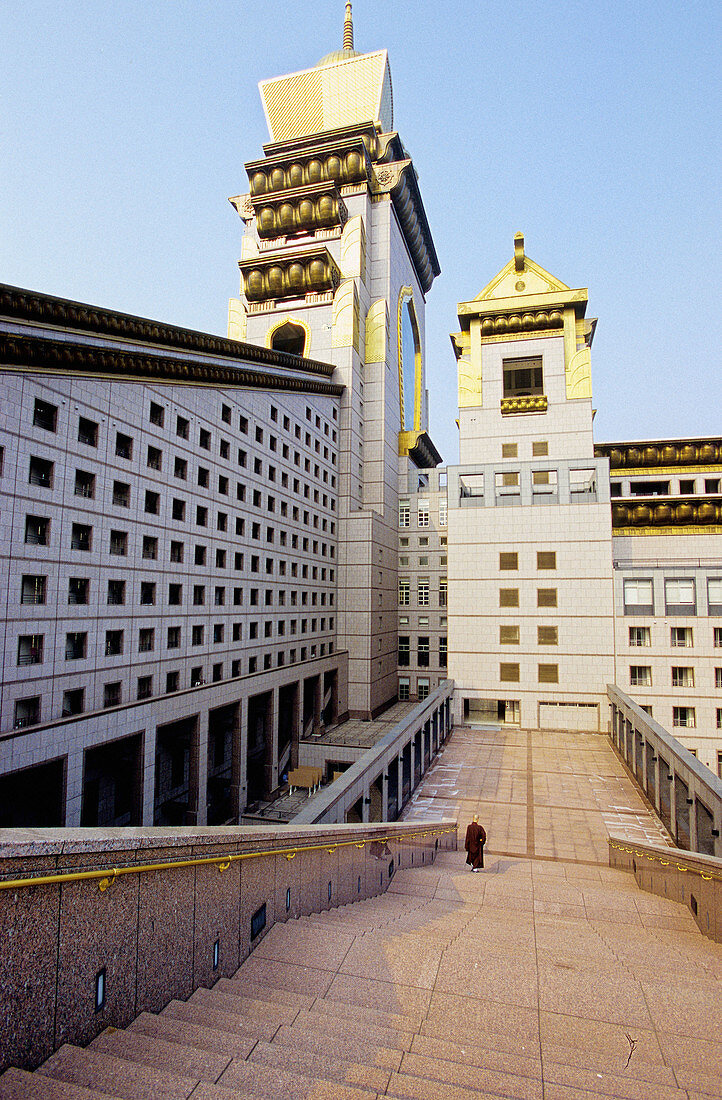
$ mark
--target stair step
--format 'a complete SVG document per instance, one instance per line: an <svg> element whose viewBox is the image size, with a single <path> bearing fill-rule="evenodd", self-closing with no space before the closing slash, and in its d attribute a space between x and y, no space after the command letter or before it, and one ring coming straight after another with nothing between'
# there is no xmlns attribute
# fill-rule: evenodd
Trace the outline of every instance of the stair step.
<svg viewBox="0 0 722 1100"><path fill-rule="evenodd" d="M473 1041L465 1043L451 1041L425 1035L415 1035L412 1042L411 1053L421 1056L465 1065L509 1072L534 1079L540 1079L542 1074L538 1045L534 1051L529 1047L521 1051L518 1045L510 1051L502 1051L486 1048L486 1035L476 1037Z"/></svg>
<svg viewBox="0 0 722 1100"><path fill-rule="evenodd" d="M661 1063L652 1063L641 1059L638 1053L634 1053L626 1070L625 1066L628 1050L621 1046L616 1057L590 1048L584 1050L545 1042L543 1046L545 1067L554 1065L571 1067L581 1070L591 1070L605 1074L612 1073L624 1077L671 1086L688 1087L682 1085L679 1074Z"/></svg>
<svg viewBox="0 0 722 1100"><path fill-rule="evenodd" d="M219 1009L223 1011L234 1012L250 1020L264 1020L270 1023L275 1023L277 1027L282 1023L292 1023L299 1010L293 1006L287 1007L277 1003L263 1002L215 989L198 988L185 1003Z"/></svg>
<svg viewBox="0 0 722 1100"><path fill-rule="evenodd" d="M174 1018L170 1016L162 1016L149 1013L143 1013L129 1025L126 1030L160 1038L180 1045L223 1054L227 1052L229 1057L245 1059L257 1041L257 1037L239 1034Z"/></svg>
<svg viewBox="0 0 722 1100"><path fill-rule="evenodd" d="M258 982L235 977L228 979L221 979L214 988L220 988L235 995L247 996L259 1001L263 1001L301 1008L310 1008L318 1000L315 996L287 990L283 990Z"/></svg>
<svg viewBox="0 0 722 1100"><path fill-rule="evenodd" d="M403 1014L379 1010L328 998L319 998L309 1010L351 1020L355 1019L378 1026L417 1033L425 1018L420 1013L412 1014Z"/></svg>
<svg viewBox="0 0 722 1100"><path fill-rule="evenodd" d="M542 1100L543 1090L541 1075L533 1077L521 1076L510 1070L499 1071L480 1066L457 1063L411 1053L405 1053L402 1060L400 1075L426 1079L431 1082L485 1092L507 1097L513 1097L517 1100Z"/></svg>
<svg viewBox="0 0 722 1100"><path fill-rule="evenodd" d="M95 1091L98 1096L104 1094L129 1100L185 1100L197 1083L198 1079L173 1073L107 1054L66 1044L51 1056L36 1072L44 1076L70 1082Z"/></svg>
<svg viewBox="0 0 722 1100"><path fill-rule="evenodd" d="M312 1052L317 1051L321 1054L345 1061L360 1062L391 1070L398 1071L401 1064L402 1051L389 1048L363 1039L341 1035L335 1038L331 1035L292 1027L281 1026L278 1030L272 1042L271 1047L278 1045L287 1046L295 1050L303 1049Z"/></svg>
<svg viewBox="0 0 722 1100"><path fill-rule="evenodd" d="M311 1097L315 1100L375 1100L376 1091L357 1086L350 1086L316 1077L311 1074L298 1074L287 1070L245 1062L233 1061L217 1084L234 1089L245 1089L254 1100L262 1097L267 1100L307 1100Z"/></svg>
<svg viewBox="0 0 722 1100"><path fill-rule="evenodd" d="M171 1001L160 1013L162 1018L169 1017L232 1033L235 1036L246 1036L258 1039L270 1040L278 1029L278 1024L249 1018L236 1013L207 1007L199 1003L191 1004L187 1002Z"/></svg>
<svg viewBox="0 0 722 1100"><path fill-rule="evenodd" d="M323 996L327 992L335 974L335 970L327 970L264 958L253 953L236 975L236 980L243 981L247 978L253 981L266 983L278 990L287 990L308 995Z"/></svg>
<svg viewBox="0 0 722 1100"><path fill-rule="evenodd" d="M102 1096L103 1100L122 1100L117 1094L101 1093L95 1088L88 1088L65 1081L49 1078L43 1075L11 1067L0 1076L0 1100L98 1100Z"/></svg>
<svg viewBox="0 0 722 1100"><path fill-rule="evenodd" d="M677 1087L654 1082L639 1080L608 1072L604 1073L589 1069L585 1070L556 1064L548 1065L545 1060L544 1069L545 1088L553 1092L555 1087L561 1091L561 1086L574 1091L588 1090L590 1094L597 1093L627 1100L687 1100L688 1092Z"/></svg>
<svg viewBox="0 0 722 1100"><path fill-rule="evenodd" d="M502 1097L506 1100L512 1094L492 1093L487 1090L463 1087L408 1075L403 1074L392 1074L385 1096L406 1100L498 1100ZM592 1094L570 1096L568 1100L597 1100ZM556 1096L553 1100L561 1100Z"/></svg>
<svg viewBox="0 0 722 1100"><path fill-rule="evenodd" d="M353 1021L313 1012L315 1013L300 1013L294 1022L293 1029L308 1030L335 1036L349 1036L353 1039L366 1039L373 1042L378 1042L387 1048L405 1051L410 1050L413 1033L370 1025L366 1026L360 1021Z"/></svg>
<svg viewBox="0 0 722 1100"><path fill-rule="evenodd" d="M213 1052L171 1042L159 1037L147 1035L137 1031L104 1031L92 1041L88 1049L100 1052L148 1066L159 1067L187 1077L214 1082L219 1078L231 1060L231 1054Z"/></svg>
<svg viewBox="0 0 722 1100"><path fill-rule="evenodd" d="M287 1071L302 1075L312 1073L317 1078L367 1089L372 1092L384 1092L390 1078L390 1071L378 1067L370 1066L348 1060L337 1060L318 1052L312 1053L307 1050L295 1050L275 1044L258 1043L248 1060L252 1063L272 1067L277 1066Z"/></svg>

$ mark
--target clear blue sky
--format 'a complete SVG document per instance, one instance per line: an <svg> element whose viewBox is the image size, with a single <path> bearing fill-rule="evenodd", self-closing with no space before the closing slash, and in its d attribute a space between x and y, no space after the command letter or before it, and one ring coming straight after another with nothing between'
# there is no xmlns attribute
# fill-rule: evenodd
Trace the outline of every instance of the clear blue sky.
<svg viewBox="0 0 722 1100"><path fill-rule="evenodd" d="M600 317L592 357L597 440L722 433L722 377L719 334L720 173L720 8L711 1L628 0L503 3L354 0L356 49L389 48L394 88L396 126L416 165L443 272L429 294L426 319L432 436L448 462L456 459L455 365L447 333L456 328L456 303L473 297L511 256L514 231L524 230L528 255L573 287L589 286L589 315ZM268 137L257 87L259 79L311 66L341 41L344 0L62 0L0 1L0 281L223 334L228 298L237 293L242 223L225 199L248 188L243 163L258 157Z"/></svg>

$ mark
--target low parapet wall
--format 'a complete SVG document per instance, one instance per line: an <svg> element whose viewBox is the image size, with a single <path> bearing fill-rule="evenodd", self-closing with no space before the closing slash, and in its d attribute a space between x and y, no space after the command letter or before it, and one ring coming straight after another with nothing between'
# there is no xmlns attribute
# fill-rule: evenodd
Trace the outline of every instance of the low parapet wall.
<svg viewBox="0 0 722 1100"><path fill-rule="evenodd" d="M722 942L722 859L697 855L682 850L646 844L630 843L627 839L610 836L609 841L609 866L633 873L640 888L648 892L674 900L688 907L702 933L718 942Z"/></svg>
<svg viewBox="0 0 722 1100"><path fill-rule="evenodd" d="M675 738L615 685L607 685L607 692L610 704L610 736L613 746L644 793L679 848L709 856L722 857L722 782Z"/></svg>
<svg viewBox="0 0 722 1100"><path fill-rule="evenodd" d="M319 823L328 824L345 822L357 804L362 808L363 820L367 820L371 784L380 783L380 816L384 819L397 817L426 773L436 755L449 736L453 725L451 706L455 684L453 680L444 680L428 698L419 703L371 748L358 757L341 776L319 794L295 816L293 824ZM325 746L324 753L329 756L332 750Z"/></svg>
<svg viewBox="0 0 722 1100"><path fill-rule="evenodd" d="M197 987L211 987L221 977L230 977L273 924L383 893L398 868L431 863L439 850L457 848L457 822L436 824L256 828L252 827L86 830L2 830L0 839L0 1071L12 1065L33 1069L63 1043L85 1044L107 1026L124 1027L142 1011L157 1012L172 999L186 999Z"/></svg>

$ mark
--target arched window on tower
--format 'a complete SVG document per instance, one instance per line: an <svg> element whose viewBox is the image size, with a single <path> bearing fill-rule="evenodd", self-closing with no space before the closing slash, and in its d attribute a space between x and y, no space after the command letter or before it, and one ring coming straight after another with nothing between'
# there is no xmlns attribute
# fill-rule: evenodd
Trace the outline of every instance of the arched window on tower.
<svg viewBox="0 0 722 1100"><path fill-rule="evenodd" d="M402 430L410 431L421 428L421 350L418 325L413 298L407 297L401 305L401 346L400 350L403 408L403 417Z"/></svg>
<svg viewBox="0 0 722 1100"><path fill-rule="evenodd" d="M289 321L283 324L274 331L271 337L271 345L272 349L301 356L305 354L306 332L301 326Z"/></svg>

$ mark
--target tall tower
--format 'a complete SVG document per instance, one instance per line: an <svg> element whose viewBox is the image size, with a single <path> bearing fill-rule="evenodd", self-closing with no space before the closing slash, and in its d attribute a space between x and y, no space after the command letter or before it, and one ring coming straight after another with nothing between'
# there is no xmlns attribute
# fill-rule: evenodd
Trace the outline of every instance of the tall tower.
<svg viewBox="0 0 722 1100"><path fill-rule="evenodd" d="M240 297L230 301L229 336L335 364L334 381L344 384L339 425L339 489L338 645L349 650L349 710L360 717L377 713L396 696L396 635L398 470L400 458L425 467L440 460L427 435L424 338L424 298L440 270L412 163L394 127L391 73L386 50L360 54L354 49L351 4L346 4L342 48L325 56L314 68L260 82L260 88L271 139L261 159L246 163L250 192L230 199L246 225L242 251Z"/></svg>
<svg viewBox="0 0 722 1100"><path fill-rule="evenodd" d="M606 721L606 684L613 680L613 610L608 461L595 456L592 433L591 347L596 321L586 319L587 290L570 288L527 257L521 232L514 239L514 256L473 301L459 304L460 331L451 336L459 367L460 466L449 471L449 674L457 684L457 713L539 728L603 729Z"/></svg>

